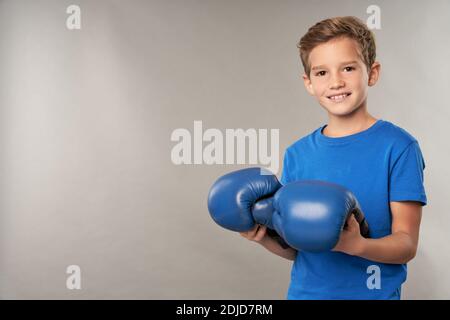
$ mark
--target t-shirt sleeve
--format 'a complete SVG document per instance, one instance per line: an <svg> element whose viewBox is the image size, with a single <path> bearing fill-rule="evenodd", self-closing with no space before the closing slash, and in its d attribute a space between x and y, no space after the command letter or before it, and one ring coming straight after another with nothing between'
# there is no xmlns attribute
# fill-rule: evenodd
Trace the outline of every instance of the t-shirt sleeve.
<svg viewBox="0 0 450 320"><path fill-rule="evenodd" d="M284 155L283 166L280 183L281 182L282 185L286 185L288 183L292 181L289 174L289 161L290 163L289 156L287 149Z"/></svg>
<svg viewBox="0 0 450 320"><path fill-rule="evenodd" d="M403 151L393 165L390 175L390 190L389 188L390 201L419 201L424 207L427 203L427 200L424 185L424 178L423 171L425 168L425 163L418 142L414 141Z"/></svg>

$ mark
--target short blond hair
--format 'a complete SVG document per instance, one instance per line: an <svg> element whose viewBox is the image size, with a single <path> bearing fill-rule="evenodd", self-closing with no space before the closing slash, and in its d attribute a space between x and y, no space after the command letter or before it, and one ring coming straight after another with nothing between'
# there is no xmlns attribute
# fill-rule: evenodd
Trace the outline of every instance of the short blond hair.
<svg viewBox="0 0 450 320"><path fill-rule="evenodd" d="M312 50L317 46L336 38L347 37L356 41L359 46L359 52L362 60L369 71L376 58L376 48L375 37L372 31L358 18L351 16L345 16L343 17L336 17L323 20L310 27L305 35L300 40L297 45L300 52L300 56L303 66L305 72L308 77L310 76L311 66L309 62L309 56Z"/></svg>

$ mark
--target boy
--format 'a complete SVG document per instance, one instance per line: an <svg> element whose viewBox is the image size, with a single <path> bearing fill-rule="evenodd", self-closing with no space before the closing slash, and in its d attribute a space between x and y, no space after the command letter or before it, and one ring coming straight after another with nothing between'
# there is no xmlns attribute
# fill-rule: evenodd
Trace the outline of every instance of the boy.
<svg viewBox="0 0 450 320"><path fill-rule="evenodd" d="M375 85L380 74L380 64L375 61L376 53L374 36L364 23L354 17L337 17L324 20L311 27L299 42L300 54L305 73L303 77L305 88L328 113L328 123L291 145L285 152L281 183L285 184L297 180L308 179L323 180L340 184L351 190L359 201L370 228L371 238L367 239L360 235L358 224L352 215L340 236L339 242L332 251L321 253L298 252L292 248L284 249L266 233L266 227L258 226L248 232L240 233L246 238L257 242L273 253L294 261L287 299L400 299L402 283L406 280L407 262L414 258L417 250L422 208L427 201L423 183L424 162L417 140L404 130L387 121L375 118L367 110L368 87Z"/></svg>

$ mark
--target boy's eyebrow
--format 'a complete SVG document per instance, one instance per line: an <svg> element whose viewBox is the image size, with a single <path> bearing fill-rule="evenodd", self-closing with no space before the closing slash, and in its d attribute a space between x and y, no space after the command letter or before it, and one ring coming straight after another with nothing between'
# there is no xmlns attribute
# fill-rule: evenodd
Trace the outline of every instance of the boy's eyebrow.
<svg viewBox="0 0 450 320"><path fill-rule="evenodd" d="M310 69L313 70L325 68L325 65L318 65L320 66L315 66ZM357 63L357 61L350 61L348 62L344 62L339 65L344 65Z"/></svg>

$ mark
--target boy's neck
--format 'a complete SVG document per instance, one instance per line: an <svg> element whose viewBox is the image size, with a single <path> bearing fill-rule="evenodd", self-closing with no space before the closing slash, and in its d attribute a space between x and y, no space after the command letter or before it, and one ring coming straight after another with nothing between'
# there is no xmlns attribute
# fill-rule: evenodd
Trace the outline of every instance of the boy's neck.
<svg viewBox="0 0 450 320"><path fill-rule="evenodd" d="M341 117L329 116L329 122L322 132L325 136L332 137L342 137L358 133L368 129L374 124L377 120L365 110L360 110L364 112L358 112L354 114L347 117Z"/></svg>

